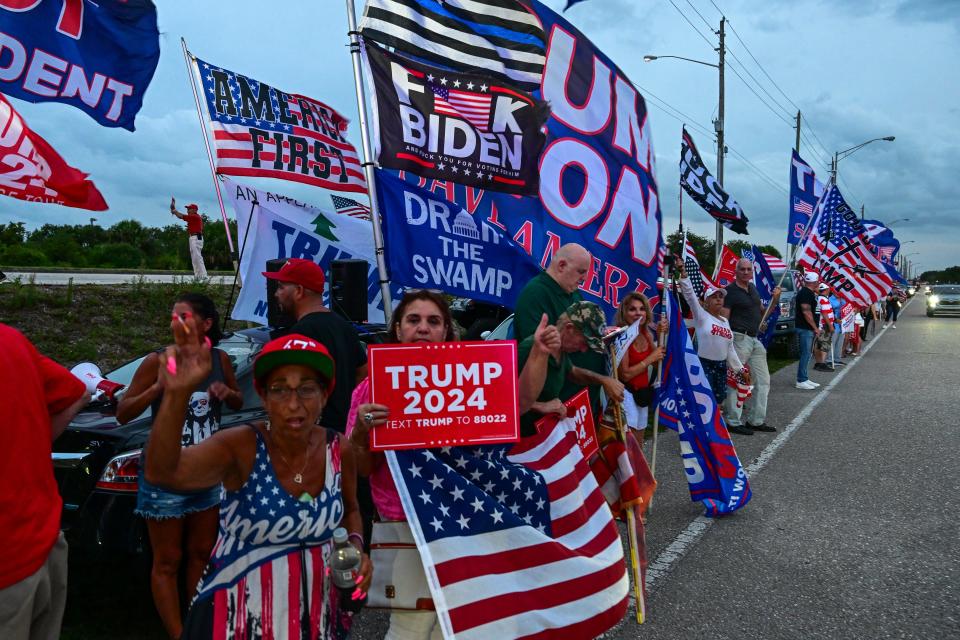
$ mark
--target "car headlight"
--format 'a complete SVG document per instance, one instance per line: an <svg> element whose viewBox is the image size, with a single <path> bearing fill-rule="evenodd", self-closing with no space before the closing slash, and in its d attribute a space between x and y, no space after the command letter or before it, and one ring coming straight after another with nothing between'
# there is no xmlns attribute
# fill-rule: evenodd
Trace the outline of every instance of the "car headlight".
<svg viewBox="0 0 960 640"><path fill-rule="evenodd" d="M109 461L96 484L97 488L113 491L137 493L138 488L138 479L139 461L142 451L141 449L135 449L116 456Z"/></svg>
<svg viewBox="0 0 960 640"><path fill-rule="evenodd" d="M936 294L932 294L934 295L929 296L928 301L929 306L935 306L940 302L940 298Z"/></svg>

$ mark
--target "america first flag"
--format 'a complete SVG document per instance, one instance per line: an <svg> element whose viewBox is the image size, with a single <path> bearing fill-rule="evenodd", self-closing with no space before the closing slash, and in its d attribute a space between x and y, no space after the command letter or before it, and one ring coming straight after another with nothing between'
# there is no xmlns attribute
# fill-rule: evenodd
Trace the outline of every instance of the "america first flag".
<svg viewBox="0 0 960 640"><path fill-rule="evenodd" d="M366 183L356 150L345 138L348 121L332 108L311 98L282 91L267 84L194 58L211 122L217 161L217 171L221 174L277 178L294 181L336 191L351 192L366 192Z"/></svg>
<svg viewBox="0 0 960 640"><path fill-rule="evenodd" d="M838 188L833 184L825 194L818 207L817 223L800 252L798 262L804 269L819 272L822 281L833 286L839 298L859 306L867 306L883 298L892 288L893 282L881 260L874 252L866 230L859 217L845 202Z"/></svg>
<svg viewBox="0 0 960 640"><path fill-rule="evenodd" d="M527 638L570 640L595 638L618 623L627 612L629 580L618 530L602 493L578 445L574 419L570 418L515 445L389 451L386 457L422 560L444 637L448 640L477 640Z"/></svg>

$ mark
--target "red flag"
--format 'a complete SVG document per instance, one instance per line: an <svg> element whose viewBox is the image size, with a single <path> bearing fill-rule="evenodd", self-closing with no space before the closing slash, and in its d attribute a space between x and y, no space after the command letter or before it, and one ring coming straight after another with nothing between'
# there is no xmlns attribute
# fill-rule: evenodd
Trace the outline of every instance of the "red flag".
<svg viewBox="0 0 960 640"><path fill-rule="evenodd" d="M713 279L716 284L721 287L725 287L735 280L737 263L739 259L735 252L725 245L722 248L719 262Z"/></svg>
<svg viewBox="0 0 960 640"><path fill-rule="evenodd" d="M28 201L50 203L102 212L108 208L104 199L93 183L86 179L86 174L68 165L60 155L40 136L28 128L25 122L4 96L0 95L0 194Z"/></svg>

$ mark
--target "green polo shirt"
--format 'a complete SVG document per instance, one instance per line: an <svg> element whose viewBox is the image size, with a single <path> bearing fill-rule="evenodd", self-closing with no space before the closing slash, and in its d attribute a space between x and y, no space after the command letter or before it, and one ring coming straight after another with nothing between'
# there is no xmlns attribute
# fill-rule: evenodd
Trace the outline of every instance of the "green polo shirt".
<svg viewBox="0 0 960 640"><path fill-rule="evenodd" d="M536 401L544 402L561 397L561 391L565 384L572 365L570 357L566 354L561 353L561 359L558 363L551 355L548 359L547 372L543 388ZM543 416L537 412L532 410L520 416L521 436L526 437L536 434L535 423ZM518 371L522 371L532 349L534 338L530 336L518 343L517 351L518 355Z"/></svg>
<svg viewBox="0 0 960 640"><path fill-rule="evenodd" d="M553 324L570 305L583 299L578 289L568 294L547 272L541 272L529 281L519 295L515 309L514 334L518 342L534 334L544 312L548 315L548 322ZM568 358L573 366L607 375L604 355L591 351L569 354ZM565 381L560 393L550 397L557 397L565 401L580 391L584 386ZM595 412L600 408L600 386L592 385L588 388L592 406Z"/></svg>

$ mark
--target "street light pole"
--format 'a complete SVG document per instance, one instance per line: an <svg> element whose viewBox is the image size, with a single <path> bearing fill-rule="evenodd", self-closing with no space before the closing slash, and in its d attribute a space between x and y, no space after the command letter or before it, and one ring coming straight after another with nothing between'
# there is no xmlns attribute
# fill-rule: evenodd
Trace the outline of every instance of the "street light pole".
<svg viewBox="0 0 960 640"><path fill-rule="evenodd" d="M886 141L891 142L895 140L895 136L887 136L869 140L842 151L835 152L832 162L831 171L831 185L836 185L837 180L838 166L839 160L849 156L865 146L877 141Z"/></svg>
<svg viewBox="0 0 960 640"><path fill-rule="evenodd" d="M725 89L724 71L725 43L725 17L721 17L719 32L718 62L719 78L718 117L714 124L717 136L717 179L720 185L724 186L724 158L725 154L724 133ZM715 256L715 269L720 263L720 258L722 251L724 229L722 223L717 220L716 225Z"/></svg>

